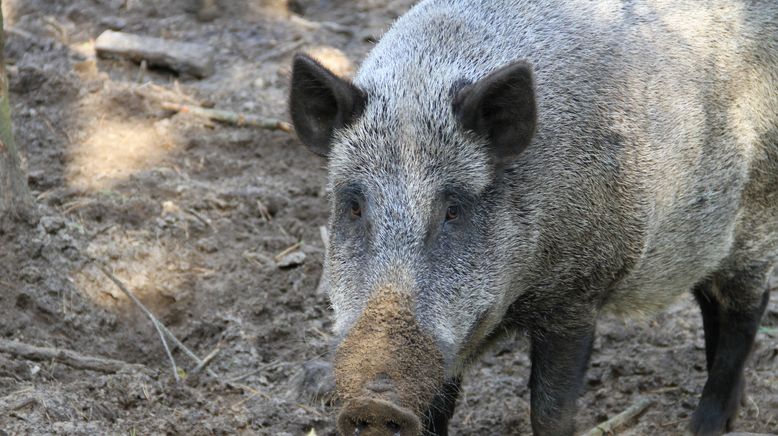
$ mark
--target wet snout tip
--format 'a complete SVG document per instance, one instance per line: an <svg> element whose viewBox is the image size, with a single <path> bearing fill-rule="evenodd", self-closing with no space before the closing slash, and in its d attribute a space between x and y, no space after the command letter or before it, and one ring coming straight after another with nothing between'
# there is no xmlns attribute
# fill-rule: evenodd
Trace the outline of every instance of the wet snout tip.
<svg viewBox="0 0 778 436"><path fill-rule="evenodd" d="M338 417L338 429L341 435L346 436L418 436L421 432L421 424L419 419L409 410L384 400L378 399L358 399L345 407Z"/></svg>

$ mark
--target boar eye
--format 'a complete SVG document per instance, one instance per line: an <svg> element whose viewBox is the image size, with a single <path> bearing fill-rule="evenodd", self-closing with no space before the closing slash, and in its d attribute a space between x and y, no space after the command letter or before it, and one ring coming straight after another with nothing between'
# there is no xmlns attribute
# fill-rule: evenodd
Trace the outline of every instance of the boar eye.
<svg viewBox="0 0 778 436"><path fill-rule="evenodd" d="M350 203L350 213L352 218L358 218L362 216L362 208L359 202L355 200L351 200Z"/></svg>
<svg viewBox="0 0 778 436"><path fill-rule="evenodd" d="M460 207L457 205L451 205L447 207L445 221L447 222L452 221L457 219L460 213Z"/></svg>

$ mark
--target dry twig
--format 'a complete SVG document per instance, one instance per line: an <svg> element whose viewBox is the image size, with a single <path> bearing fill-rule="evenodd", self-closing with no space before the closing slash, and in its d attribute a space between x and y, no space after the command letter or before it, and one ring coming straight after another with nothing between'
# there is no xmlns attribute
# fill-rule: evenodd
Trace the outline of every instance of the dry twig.
<svg viewBox="0 0 778 436"><path fill-rule="evenodd" d="M274 260L277 262L279 261L285 256L296 250L301 247L301 242L297 242L292 245L281 251L281 252L274 256Z"/></svg>
<svg viewBox="0 0 778 436"><path fill-rule="evenodd" d="M0 351L30 360L37 361L55 361L77 369L91 370L106 373L114 373L126 369L132 369L136 370L144 367L132 364L122 361L92 356L83 355L72 350L49 347L38 347L15 341L0 339Z"/></svg>
<svg viewBox="0 0 778 436"><path fill-rule="evenodd" d="M254 369L248 372L239 375L234 377L227 380L226 383L230 384L234 384L249 377L259 373L263 371L271 369L280 366L286 365L289 363L276 360L276 361L265 363L260 365Z"/></svg>
<svg viewBox="0 0 778 436"><path fill-rule="evenodd" d="M651 399L643 399L622 412L604 422L599 424L592 429L582 435L583 436L597 436L612 435L622 428L627 425L639 416L650 406L655 402Z"/></svg>
<svg viewBox="0 0 778 436"><path fill-rule="evenodd" d="M218 346L217 348L210 353L193 369L189 375L191 377L195 377L199 375L215 358L221 350Z"/></svg>
<svg viewBox="0 0 778 436"><path fill-rule="evenodd" d="M239 126L249 126L272 130L280 130L290 134L293 130L291 124L280 120L269 118L265 118L249 114L244 114L223 110L210 109L197 106L173 103L171 102L164 102L160 105L163 109L183 113L190 113L197 116L204 117L209 119Z"/></svg>
<svg viewBox="0 0 778 436"><path fill-rule="evenodd" d="M304 45L306 41L302 40L298 40L278 47L272 50L266 52L254 60L255 63L263 63L271 59L275 58L280 57L294 51Z"/></svg>
<svg viewBox="0 0 778 436"><path fill-rule="evenodd" d="M176 364L168 345L161 327L161 322L152 314L150 310L145 307L129 289L100 262L95 259L91 259L102 272L139 308L141 309L152 322L159 335L166 353L169 359L176 382L180 380Z"/></svg>
<svg viewBox="0 0 778 436"><path fill-rule="evenodd" d="M189 214L205 225L210 229L215 232L215 229L210 221L202 216L193 209L192 208L188 208L184 211Z"/></svg>

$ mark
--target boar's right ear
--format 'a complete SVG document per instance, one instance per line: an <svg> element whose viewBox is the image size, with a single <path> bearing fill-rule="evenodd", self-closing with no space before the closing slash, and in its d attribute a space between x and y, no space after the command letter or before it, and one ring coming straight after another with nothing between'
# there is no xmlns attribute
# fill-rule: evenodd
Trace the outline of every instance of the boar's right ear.
<svg viewBox="0 0 778 436"><path fill-rule="evenodd" d="M535 131L536 121L536 108L531 66L523 61L518 61L496 70L477 82L466 86L457 92L453 102L453 111L461 126L489 139L492 154L499 161L518 155L528 146Z"/></svg>
<svg viewBox="0 0 778 436"><path fill-rule="evenodd" d="M295 130L300 139L314 152L322 156L327 156L330 150L332 137L334 130L348 125L362 113L366 104L366 95L352 83L337 76L308 56L301 54L294 56L290 97L290 111Z"/></svg>

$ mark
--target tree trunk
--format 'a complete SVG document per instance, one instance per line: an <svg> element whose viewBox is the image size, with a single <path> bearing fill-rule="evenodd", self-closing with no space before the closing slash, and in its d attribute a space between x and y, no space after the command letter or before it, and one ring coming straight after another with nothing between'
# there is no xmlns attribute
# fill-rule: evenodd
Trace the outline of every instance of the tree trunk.
<svg viewBox="0 0 778 436"><path fill-rule="evenodd" d="M20 159L14 139L12 128L8 95L8 86L4 58L4 37L2 12L0 8L0 219L9 215L21 215L28 210L31 200L27 185L26 177L20 165Z"/></svg>

